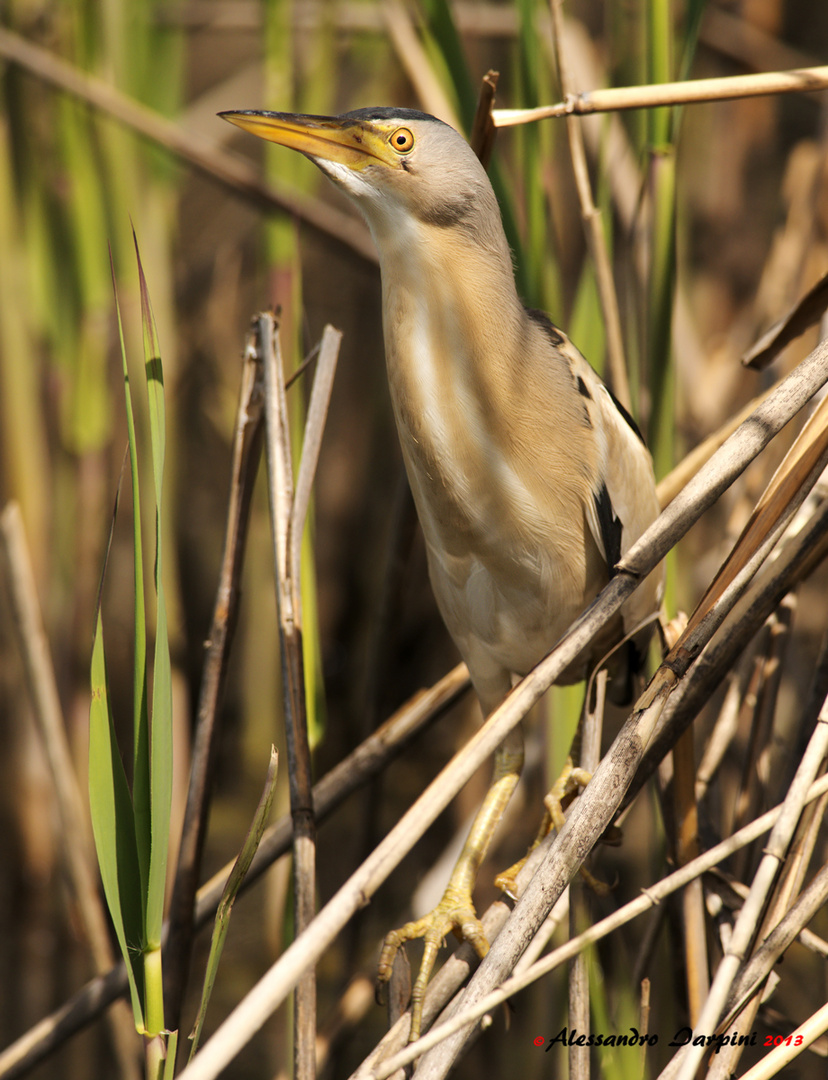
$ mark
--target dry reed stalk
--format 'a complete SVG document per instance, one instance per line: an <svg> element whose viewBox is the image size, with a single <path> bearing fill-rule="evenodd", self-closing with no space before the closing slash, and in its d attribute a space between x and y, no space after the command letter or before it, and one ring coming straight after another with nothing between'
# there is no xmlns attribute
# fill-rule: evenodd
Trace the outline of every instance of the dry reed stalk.
<svg viewBox="0 0 828 1080"><path fill-rule="evenodd" d="M300 565L302 541L342 334L328 326L324 332L306 420L300 465L294 487L290 432L277 322L273 315L265 312L256 319L257 351L263 374L267 471L282 664L293 841L294 909L295 933L298 939L314 919L316 899L316 826L312 787L312 771L308 737L302 638L303 627ZM315 1075L316 1013L316 985L314 968L307 969L297 984L294 999L294 1067L297 1080L311 1080Z"/></svg>
<svg viewBox="0 0 828 1080"><path fill-rule="evenodd" d="M410 744L411 740L437 719L470 688L466 666L461 663L430 689L420 691L315 785L313 794L317 820L325 820L352 794L376 776ZM0 1079L13 1080L25 1074L98 1016L128 989L124 964L120 962L105 974L92 980L65 1003L0 1052ZM285 815L266 831L242 885L242 891L248 889L282 855L290 849L292 830L290 815ZM212 920L233 865L232 860L199 889L196 899L194 925L198 930Z"/></svg>
<svg viewBox="0 0 828 1080"><path fill-rule="evenodd" d="M580 951L604 938L632 919L661 904L664 899L701 875L710 871L743 847L753 842L774 827L785 807L780 804L693 861L643 891L641 895L598 922L576 938L559 947L519 975L512 976L499 988L468 1007L457 1010L454 1015L423 1035L418 1042L402 1049L391 1058L355 1073L352 1080L385 1080L417 1057L495 1008L513 995L566 962ZM828 792L828 777L823 777L811 786L808 793L808 804L825 797Z"/></svg>
<svg viewBox="0 0 828 1080"><path fill-rule="evenodd" d="M244 349L239 400L236 417L223 551L209 637L207 642L197 713L187 800L168 918L169 927L165 958L165 1007L173 1031L180 1026L181 1007L187 980L194 929L195 901L201 866L218 744L218 712L238 611L240 578L242 570L253 489L259 465L264 427L261 374L251 330Z"/></svg>
<svg viewBox="0 0 828 1080"><path fill-rule="evenodd" d="M420 40L410 10L399 0L382 0L381 15L397 58L408 76L425 111L444 121L457 130L461 130L462 125Z"/></svg>
<svg viewBox="0 0 828 1080"><path fill-rule="evenodd" d="M509 976L522 952L592 846L610 823L630 783L671 691L740 597L777 542L788 519L802 501L824 466L820 424L816 422L787 458L788 466L776 473L747 528L678 639L576 805L546 859L518 903L511 919L473 978L463 998L464 1005L472 1004ZM627 555L618 568L635 563L644 547L651 557L654 534L671 531L665 519L684 516L681 503L729 461L731 444L753 441L749 432L759 414L766 413L773 396L735 433ZM443 1078L475 1031L473 1027L457 1033L423 1057L418 1068L422 1080ZM594 611L614 588L615 578L592 606ZM560 645L532 674L537 675L560 650ZM828 356L828 346L822 344L811 356ZM788 483L792 476L801 481L798 487ZM514 692L514 697L531 678L531 674ZM565 642L576 636L573 628ZM643 573L652 567L645 561ZM584 616L574 627L588 621ZM804 462L809 466L803 478Z"/></svg>
<svg viewBox="0 0 828 1080"><path fill-rule="evenodd" d="M306 931L280 958L227 1019L183 1073L190 1080L213 1079L281 1003L302 974L315 963L353 914L371 895L479 765L488 757L597 631L685 531L828 379L828 345L821 345L800 364L717 452L619 564L617 575L545 660L516 687L503 705L499 707L324 908ZM504 980L616 809L644 751L644 737L664 702L666 681L651 693L651 707L635 713L601 765L555 841L544 866L552 862L551 851L557 847L554 884L549 888L540 870L515 908L508 930L500 935L466 991L470 1003ZM765 553L762 548L738 575L730 595L742 588ZM462 1034L448 1051L455 1055L464 1041ZM697 640L713 628L708 622Z"/></svg>
<svg viewBox="0 0 828 1080"><path fill-rule="evenodd" d="M731 673L723 705L719 712L714 726L707 739L697 771L695 794L697 803L701 803L709 790L739 728L739 720L743 704L743 695L745 700L755 695L754 682L760 676L760 661L755 657L746 657L739 669ZM744 675L748 661L752 666L752 673L746 682Z"/></svg>
<svg viewBox="0 0 828 1080"><path fill-rule="evenodd" d="M693 719L733 666L739 655L790 589L806 578L828 553L828 502L822 500L805 527L783 543L781 552L771 565L764 568L717 636L704 650L688 677L673 696L658 727L633 784L622 803L621 814L626 809L684 729Z"/></svg>
<svg viewBox="0 0 828 1080"><path fill-rule="evenodd" d="M580 751L576 758L574 748L571 755L585 771L591 774L597 769L600 761L601 739L606 698L607 674L605 668L596 675L594 708L590 706L588 693L576 740L580 742ZM580 952L571 960L568 984L569 1028L588 1034L591 1028L590 982L588 958L584 952ZM574 879L569 888L569 915L570 937L576 937L591 920L589 887L585 881ZM590 1054L588 1046L576 1044L568 1048L569 1076L574 1080L590 1080Z"/></svg>
<svg viewBox="0 0 828 1080"><path fill-rule="evenodd" d="M742 1080L768 1080L779 1073L802 1053L820 1036L828 1030L828 1003L818 1010L807 1020L791 1033L790 1038L770 1051L765 1059L743 1074Z"/></svg>
<svg viewBox="0 0 828 1080"><path fill-rule="evenodd" d="M692 1025L699 1014L709 988L708 962L705 927L706 923L703 893L700 880L696 879L683 890L681 898L682 925L687 992L688 1011ZM675 833L674 842L677 865L683 865L691 861L699 855L698 820L698 809L695 796L695 764L693 728L689 727L678 740L673 750L673 796L675 807Z"/></svg>
<svg viewBox="0 0 828 1080"><path fill-rule="evenodd" d="M586 238L594 266L600 302L607 338L608 380L614 394L628 411L632 411L632 404L618 301L601 215L593 199L586 157L584 136L580 121L575 115L567 115L566 122L571 160ZM553 46L562 96L567 100L574 97L570 72L564 48L563 0L549 0L552 25Z"/></svg>
<svg viewBox="0 0 828 1080"><path fill-rule="evenodd" d="M697 1025L699 1031L714 1031L719 1022L732 986L755 933L770 890L785 859L788 847L805 804L805 792L809 790L828 749L828 699L825 701L815 730L786 797L779 817L773 829L747 898L737 919L724 957L718 969ZM705 1052L705 1047L688 1045L678 1052L658 1080L666 1080L675 1076L682 1080L691 1080L700 1064Z"/></svg>
<svg viewBox="0 0 828 1080"><path fill-rule="evenodd" d="M559 104L528 109L495 110L494 121L498 127L510 126L570 115L584 115L598 112L648 108L790 93L828 90L828 66L819 66L795 70L647 85L582 92Z"/></svg>
<svg viewBox="0 0 828 1080"><path fill-rule="evenodd" d="M743 1030L751 1028L761 1002L766 979L772 972L772 966L824 902L828 888L828 877L824 869L817 874L802 897L795 899L801 888L807 868L810 862L825 809L825 796L805 809L798 825L772 899L756 937L753 954L744 966L730 994L726 1008L727 1017L719 1027L723 1035L732 1035L737 1019ZM725 1080L737 1067L744 1047L731 1037L717 1056L710 1073L710 1080ZM814 684L819 685L821 671L828 667L828 643L824 643L823 652L818 662ZM807 704L803 714L806 723L812 714ZM825 772L824 762L820 772Z"/></svg>

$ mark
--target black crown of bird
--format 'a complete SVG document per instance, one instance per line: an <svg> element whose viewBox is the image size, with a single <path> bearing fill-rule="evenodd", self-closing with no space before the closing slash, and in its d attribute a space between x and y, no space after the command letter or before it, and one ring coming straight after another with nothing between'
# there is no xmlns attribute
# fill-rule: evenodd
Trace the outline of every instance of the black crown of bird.
<svg viewBox="0 0 828 1080"><path fill-rule="evenodd" d="M388 381L403 458L426 543L430 579L442 617L465 662L485 716L497 707L513 685L546 655L613 574L615 564L659 513L651 458L634 423L567 337L544 314L527 309L519 298L498 204L486 172L466 140L446 123L418 110L364 108L333 117L245 110L219 114L246 131L304 154L354 203L366 221L378 251L382 285L382 317ZM523 760L523 739L519 726L496 751L493 781L438 906L427 915L387 935L380 958L379 980L388 980L397 950L408 940L424 938L423 960L412 994L411 1040L419 1036L425 989L441 943L450 930L469 941L482 957L489 947L472 902L473 884L498 822L518 780ZM560 682L583 679L614 644L657 612L663 588L663 570L658 570L638 588L609 627L567 670ZM507 892L514 887L515 866L497 880Z"/></svg>

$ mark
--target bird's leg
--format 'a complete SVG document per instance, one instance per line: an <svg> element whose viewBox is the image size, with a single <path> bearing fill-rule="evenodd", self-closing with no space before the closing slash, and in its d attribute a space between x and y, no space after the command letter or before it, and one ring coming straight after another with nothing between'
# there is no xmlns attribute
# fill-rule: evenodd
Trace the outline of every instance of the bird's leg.
<svg viewBox="0 0 828 1080"><path fill-rule="evenodd" d="M427 915L387 934L378 965L378 982L383 983L390 979L395 956L403 942L423 938L424 948L419 974L412 990L410 1041L415 1041L420 1035L424 994L440 947L449 931L471 944L481 959L486 955L489 946L480 922L477 917L471 895L479 869L489 847L495 830L518 781L523 762L523 739L521 730L517 727L496 751L492 783L476 816L440 903Z"/></svg>
<svg viewBox="0 0 828 1080"><path fill-rule="evenodd" d="M498 875L495 880L495 885L513 899L517 899L517 877L530 855L546 837L553 828L559 832L565 821L563 807L566 800L580 789L584 788L591 778L591 774L573 764L573 756L569 755L561 773L553 786L544 798L544 813L536 836L525 855L509 868ZM587 871L581 871L591 879Z"/></svg>
<svg viewBox="0 0 828 1080"><path fill-rule="evenodd" d="M569 798L585 787L591 778L591 774L573 763L579 758L584 717L584 711L582 711L563 770L543 800L545 809L537 835L523 858L496 877L495 885L513 899L517 899L517 890L516 879L531 853L545 838L552 829L559 831L565 822L563 806ZM583 868L581 872L589 885L599 892L606 892L606 887Z"/></svg>
<svg viewBox="0 0 828 1080"><path fill-rule="evenodd" d="M584 788L591 778L591 774L573 763L580 760L584 725L587 706L585 702L580 715L563 770L543 800L545 809L544 819L547 824L547 833L552 826L559 832L564 823L564 804L568 797L575 795L580 789Z"/></svg>

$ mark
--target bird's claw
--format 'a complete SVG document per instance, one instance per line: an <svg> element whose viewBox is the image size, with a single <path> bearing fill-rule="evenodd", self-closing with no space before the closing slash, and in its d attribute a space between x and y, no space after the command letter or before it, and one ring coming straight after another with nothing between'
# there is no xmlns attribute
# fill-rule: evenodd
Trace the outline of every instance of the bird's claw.
<svg viewBox="0 0 828 1080"><path fill-rule="evenodd" d="M585 788L591 778L591 774L585 770L574 765L569 757L559 777L544 799L545 813L538 834L524 857L496 877L495 886L514 900L518 899L517 877L531 854L553 828L559 832L565 822L564 806L579 790ZM580 870L580 874L588 886L599 895L606 895L611 891L609 886L594 877L583 865Z"/></svg>
<svg viewBox="0 0 828 1080"><path fill-rule="evenodd" d="M449 932L470 944L481 959L487 954L489 946L482 925L477 916L469 894L456 892L450 886L437 907L427 915L387 934L383 945L378 967L378 985L386 983L390 980L396 954L405 942L422 938L424 943L423 955L417 979L411 993L411 1022L409 1042L415 1041L420 1034L425 993L439 950Z"/></svg>
<svg viewBox="0 0 828 1080"><path fill-rule="evenodd" d="M549 816L551 826L560 831L565 821L563 808L568 799L578 793L579 789L585 788L591 779L591 774L585 770L574 765L571 757L569 756L560 775L551 789L544 798L544 805Z"/></svg>
<svg viewBox="0 0 828 1080"><path fill-rule="evenodd" d="M513 900L518 900L518 893L517 876L525 864L529 856L537 845L535 841L525 856L506 870L497 875L494 882L495 887L500 890Z"/></svg>

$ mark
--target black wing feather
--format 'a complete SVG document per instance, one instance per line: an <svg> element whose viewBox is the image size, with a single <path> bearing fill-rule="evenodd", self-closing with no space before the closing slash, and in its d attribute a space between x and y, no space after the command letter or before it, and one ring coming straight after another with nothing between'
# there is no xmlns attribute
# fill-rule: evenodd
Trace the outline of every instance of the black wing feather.
<svg viewBox="0 0 828 1080"><path fill-rule="evenodd" d="M623 526L621 521L615 513L607 487L604 483L594 497L595 505L601 537L611 578L614 574L616 565L620 562L622 551L622 534Z"/></svg>

